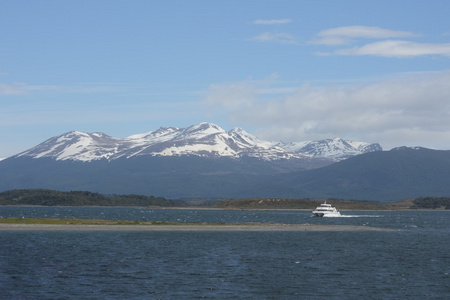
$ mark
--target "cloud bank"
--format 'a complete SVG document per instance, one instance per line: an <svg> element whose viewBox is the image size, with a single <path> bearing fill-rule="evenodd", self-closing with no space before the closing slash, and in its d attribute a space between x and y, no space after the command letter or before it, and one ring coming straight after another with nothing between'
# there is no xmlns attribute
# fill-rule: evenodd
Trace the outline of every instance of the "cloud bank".
<svg viewBox="0 0 450 300"><path fill-rule="evenodd" d="M386 29L377 27L359 26L345 26L324 30L318 33L317 38L308 42L308 44L335 47L352 44L358 44L351 48L338 48L331 52L317 52L318 55L349 55L360 56L364 55L371 56L389 57L404 58L428 55L450 56L450 43L422 43L405 40L400 40L397 38L415 38L420 35L410 32ZM359 41L369 39L377 39L382 41L364 43Z"/></svg>
<svg viewBox="0 0 450 300"><path fill-rule="evenodd" d="M440 149L449 149L450 131L450 81L450 71L413 74L365 85L315 87L306 84L298 88L296 92L270 99L263 98L260 90L267 89L274 82L269 80L257 81L246 80L242 82L211 86L205 101L217 111L224 111L232 122L246 126L257 126L261 128L256 134L262 138L273 140L294 141L302 141L336 137L369 142L378 142L386 149L399 146L421 146Z"/></svg>

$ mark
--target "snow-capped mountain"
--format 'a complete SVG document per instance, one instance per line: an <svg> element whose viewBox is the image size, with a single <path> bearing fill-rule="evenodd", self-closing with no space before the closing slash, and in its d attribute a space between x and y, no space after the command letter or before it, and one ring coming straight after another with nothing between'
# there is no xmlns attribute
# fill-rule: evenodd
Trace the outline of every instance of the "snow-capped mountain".
<svg viewBox="0 0 450 300"><path fill-rule="evenodd" d="M205 157L228 157L233 158L252 157L270 161L283 159L300 158L327 158L336 161L367 152L382 151L380 145L360 142L353 142L337 139L292 143L271 142L262 140L240 128L233 129L228 132L214 124L204 122L186 128L162 127L157 130L141 134L132 135L125 138L115 138L102 133L88 133L73 131L50 139L28 150L18 154L14 157L49 158L57 160L92 161L105 159L110 160L121 158L127 158L145 155L154 156L178 156L191 155Z"/></svg>
<svg viewBox="0 0 450 300"><path fill-rule="evenodd" d="M382 151L382 147L377 143L356 142L352 141L344 140L340 138L336 138L332 139L327 139L315 141L295 142L286 144L280 143L277 145L283 148L287 151L294 154L299 153L308 157L323 158L328 158L337 161L364 153L378 151Z"/></svg>

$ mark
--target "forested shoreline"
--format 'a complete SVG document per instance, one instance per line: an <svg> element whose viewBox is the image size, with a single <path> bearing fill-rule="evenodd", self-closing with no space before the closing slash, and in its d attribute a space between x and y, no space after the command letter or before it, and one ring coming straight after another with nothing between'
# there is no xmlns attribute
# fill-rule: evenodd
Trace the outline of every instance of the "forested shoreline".
<svg viewBox="0 0 450 300"><path fill-rule="evenodd" d="M0 205L28 205L51 206L128 206L151 207L208 207L224 209L312 209L325 201L332 204L340 209L367 210L388 210L411 209L450 209L450 197L423 197L395 202L386 202L366 201L348 200L331 198L325 199L294 199L272 198L257 198L237 199L217 200L215 203L198 201L169 200L162 197L128 194L130 195L106 195L98 193L86 191L62 191L42 189L18 189L6 191L0 193Z"/></svg>
<svg viewBox="0 0 450 300"><path fill-rule="evenodd" d="M17 190L11 190L0 193L0 205L29 205L52 206L150 206L171 207L179 205L175 202L161 197L138 195L107 195L86 191L68 191L70 192L41 189L19 189Z"/></svg>

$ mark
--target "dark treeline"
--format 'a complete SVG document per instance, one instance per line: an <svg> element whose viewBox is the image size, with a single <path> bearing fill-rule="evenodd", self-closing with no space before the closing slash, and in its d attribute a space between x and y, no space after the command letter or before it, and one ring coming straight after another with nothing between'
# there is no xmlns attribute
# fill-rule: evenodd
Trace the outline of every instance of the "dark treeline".
<svg viewBox="0 0 450 300"><path fill-rule="evenodd" d="M53 206L151 206L172 207L178 205L173 201L160 197L137 195L106 195L85 191L74 191L66 192L53 190L39 189L17 189L0 193L0 205L30 205Z"/></svg>
<svg viewBox="0 0 450 300"><path fill-rule="evenodd" d="M413 201L414 205L412 208L423 209L440 209L444 208L446 209L450 209L450 197L421 197L419 198L418 198Z"/></svg>
<svg viewBox="0 0 450 300"><path fill-rule="evenodd" d="M366 201L357 201L329 198L331 199L294 199L272 198L250 198L248 199L235 199L225 200L218 203L215 206L219 208L254 209L313 209L325 201L328 203L338 207L339 209L372 210L386 209L382 203Z"/></svg>
<svg viewBox="0 0 450 300"><path fill-rule="evenodd" d="M271 198L257 198L224 200L217 203L214 207L233 209L313 209L320 204L326 201L339 209L346 210L392 210L415 209L450 209L450 198L442 197L422 197L415 199L408 199L400 201L387 203L385 202L348 200L332 198L324 199L293 199Z"/></svg>

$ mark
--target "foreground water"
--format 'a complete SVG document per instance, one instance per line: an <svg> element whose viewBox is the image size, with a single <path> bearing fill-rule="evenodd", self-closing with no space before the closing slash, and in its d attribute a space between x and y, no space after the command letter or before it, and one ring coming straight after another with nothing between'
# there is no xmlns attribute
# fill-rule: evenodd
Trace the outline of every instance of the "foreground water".
<svg viewBox="0 0 450 300"><path fill-rule="evenodd" d="M308 211L247 211L108 208L0 207L0 216L9 217L86 218L191 222L250 222L303 223L370 226L393 228L393 231L303 232L179 232L175 231L153 232L114 232L6 231L0 232L0 299L231 299L447 299L450 294L450 211L343 212L343 218L311 218Z"/></svg>

